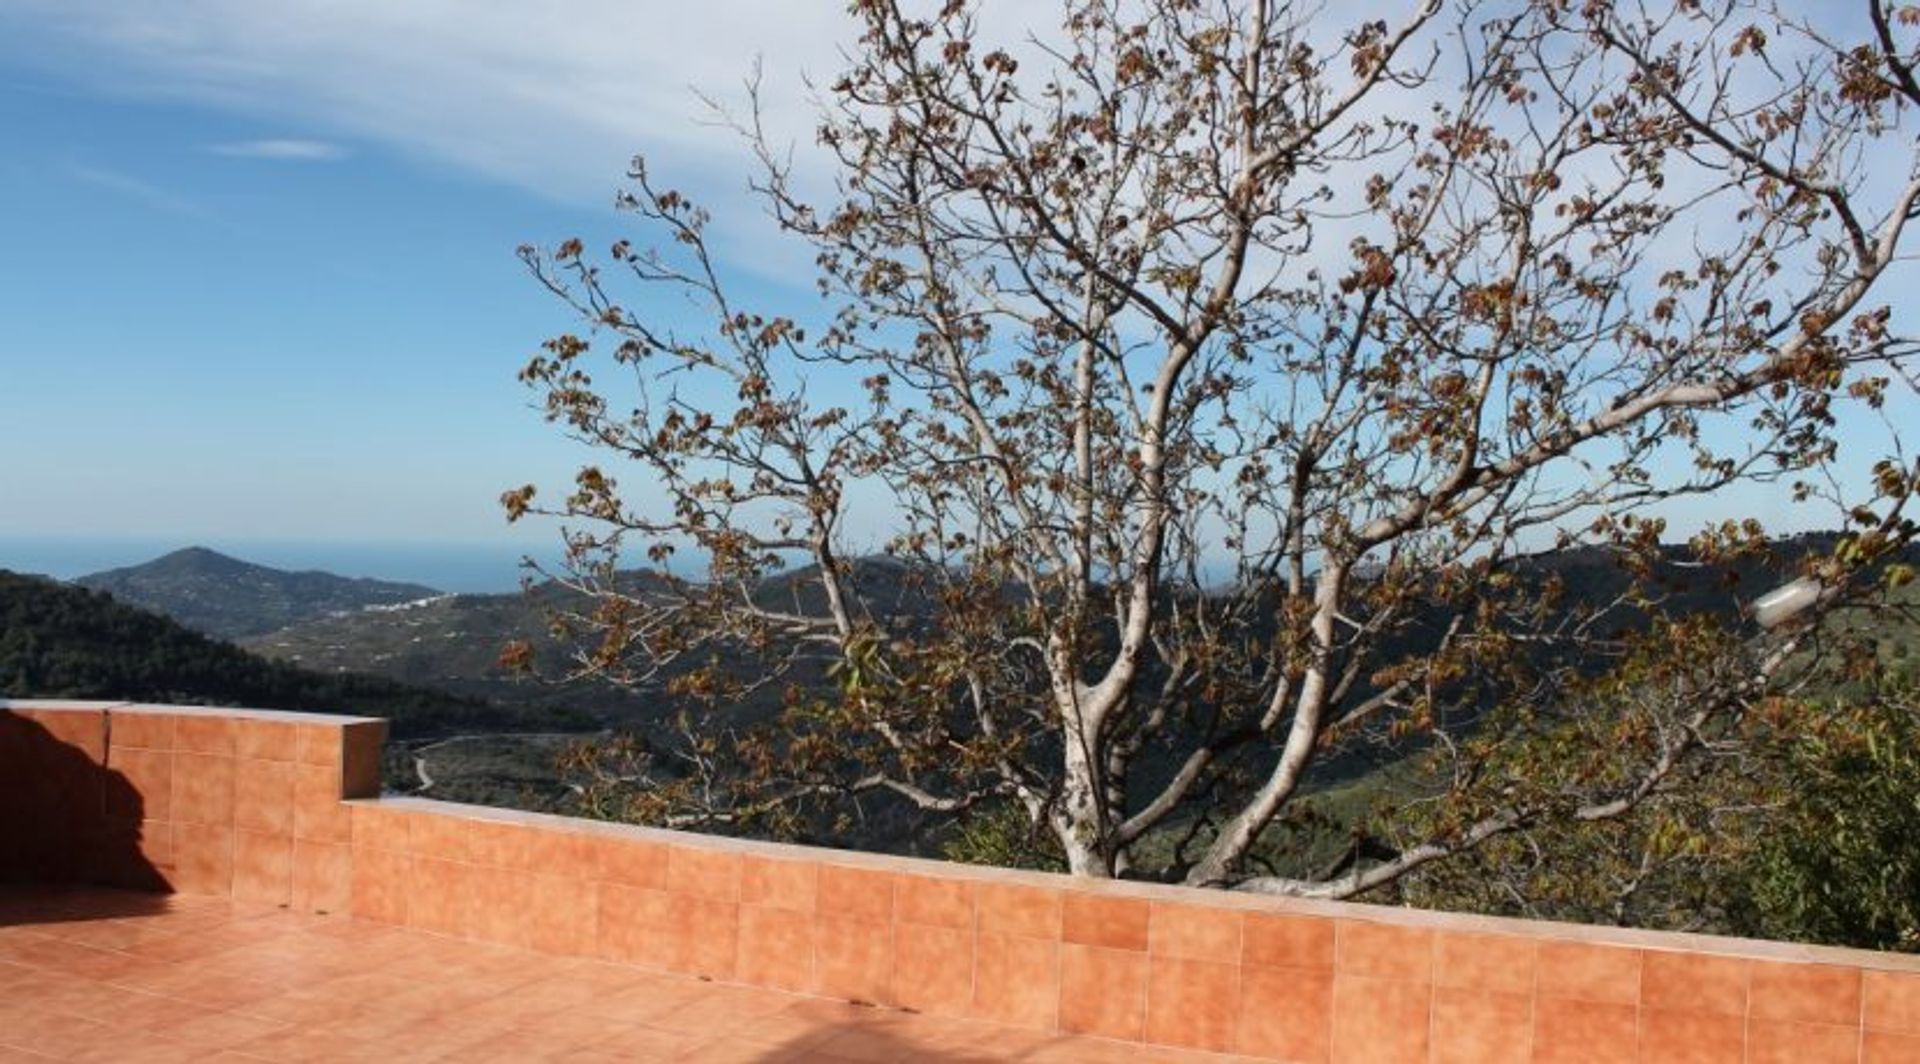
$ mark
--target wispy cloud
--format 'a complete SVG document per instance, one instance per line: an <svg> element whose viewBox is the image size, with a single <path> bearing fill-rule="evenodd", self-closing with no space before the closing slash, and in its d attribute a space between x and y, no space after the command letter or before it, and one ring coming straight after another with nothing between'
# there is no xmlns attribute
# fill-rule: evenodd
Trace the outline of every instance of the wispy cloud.
<svg viewBox="0 0 1920 1064"><path fill-rule="evenodd" d="M281 138L268 138L225 143L213 145L208 149L215 154L232 157L282 161L319 162L339 160L347 156L348 152L343 146L331 142L307 139Z"/></svg>
<svg viewBox="0 0 1920 1064"><path fill-rule="evenodd" d="M526 188L546 198L579 205L607 204L636 151L652 156L663 179L694 186L721 174L733 188L748 154L733 134L712 124L695 88L737 104L756 56L766 56L769 127L804 146L814 128L803 71L823 77L837 70L850 23L837 5L774 4L737 0L690 4L636 4L628 0L558 0L548 5L478 5L452 0L292 0L264 5L245 0L183 0L163 5L126 4L123 0L0 0L0 37L11 37L58 75L113 94L191 100L339 135ZM317 159L274 140L232 145L250 157Z"/></svg>
<svg viewBox="0 0 1920 1064"><path fill-rule="evenodd" d="M67 174L78 180L156 209L197 218L210 217L209 212L199 204L180 197L145 180L120 171L75 163L66 167Z"/></svg>

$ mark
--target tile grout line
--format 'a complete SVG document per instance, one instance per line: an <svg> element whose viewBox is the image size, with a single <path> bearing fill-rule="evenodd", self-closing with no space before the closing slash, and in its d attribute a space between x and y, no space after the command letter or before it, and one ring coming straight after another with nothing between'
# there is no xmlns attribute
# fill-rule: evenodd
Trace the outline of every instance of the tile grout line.
<svg viewBox="0 0 1920 1064"><path fill-rule="evenodd" d="M1868 993L1866 973L1860 972L1856 974L1859 980L1859 1005L1857 1015L1856 1060L1866 1064L1867 1040L1867 1001Z"/></svg>
<svg viewBox="0 0 1920 1064"><path fill-rule="evenodd" d="M1426 1056L1429 1061L1433 1060L1437 1047L1435 1037L1437 1026L1437 1006L1440 946L1442 939L1438 933L1431 935L1428 948L1429 955L1428 959Z"/></svg>
<svg viewBox="0 0 1920 1064"><path fill-rule="evenodd" d="M1536 1046L1536 1030L1538 1022L1538 1013L1540 974L1539 942L1529 942L1532 960L1531 983L1529 996L1528 1021L1526 1032L1526 1059L1530 1061L1534 1058Z"/></svg>

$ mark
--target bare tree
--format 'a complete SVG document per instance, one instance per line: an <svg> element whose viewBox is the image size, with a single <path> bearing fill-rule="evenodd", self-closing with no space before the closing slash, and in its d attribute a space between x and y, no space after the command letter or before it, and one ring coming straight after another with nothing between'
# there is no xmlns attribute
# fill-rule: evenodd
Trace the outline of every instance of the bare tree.
<svg viewBox="0 0 1920 1064"><path fill-rule="evenodd" d="M752 112L738 122L762 165L755 184L785 232L816 249L821 310L814 323L741 305L708 244L708 215L636 164L623 205L663 239L593 260L576 240L522 257L591 327L556 339L523 372L550 416L633 471L626 488L590 467L562 503L539 506L531 486L507 494L507 509L568 520L566 582L588 597L566 624L590 633L578 669L721 703L760 683L785 692L783 725L748 735L689 734L675 783L635 770L686 823L716 823L880 792L934 815L1010 804L1051 837L1077 875L1142 875L1284 893L1348 896L1534 824L1608 821L1684 783L1721 734L1778 687L1811 623L1905 539L1912 468L1890 441L1873 476L1840 467L1839 426L1872 422L1914 348L1882 301L1920 202L1914 123L1920 11L1869 0L1847 20L1742 0L1643 5L1507 0L1424 6L1335 28L1339 14L1270 0L1072 0L1057 31L996 48L964 0L912 12L893 0L857 0L862 36L825 96L817 142L835 165L835 194L813 203ZM1656 574L1665 517L1681 501L1765 481L1853 515L1848 554L1821 562L1817 608L1641 698L1607 728L1585 727L1592 677L1659 640L1703 638L1738 620L1675 616L1653 580L1590 596L1529 552L1591 545L1628 573ZM1373 736L1430 750L1448 780L1427 835L1309 873L1269 873L1272 826L1298 804L1315 768ZM702 578L634 584L616 565L689 548L708 569ZM1759 527L1732 519L1701 534L1691 556L1724 560L1763 549ZM878 527L900 579L876 582L856 555ZM632 375L632 406L591 374L602 362ZM1558 735L1559 771L1511 756ZM1552 786L1494 786L1500 773L1531 773ZM904 579L911 603L874 600Z"/></svg>

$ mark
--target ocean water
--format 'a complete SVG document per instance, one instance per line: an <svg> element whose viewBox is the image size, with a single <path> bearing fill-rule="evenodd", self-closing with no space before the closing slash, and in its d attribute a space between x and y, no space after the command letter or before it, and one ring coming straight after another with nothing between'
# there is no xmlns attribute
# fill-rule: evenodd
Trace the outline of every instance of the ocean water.
<svg viewBox="0 0 1920 1064"><path fill-rule="evenodd" d="M293 570L322 570L339 575L419 583L449 592L503 592L516 590L522 573L520 562L529 552L546 562L558 554L557 545L524 547L511 543L341 542L227 539L90 538L0 537L0 568L68 580L106 569L137 565L183 547L202 546L254 564Z"/></svg>

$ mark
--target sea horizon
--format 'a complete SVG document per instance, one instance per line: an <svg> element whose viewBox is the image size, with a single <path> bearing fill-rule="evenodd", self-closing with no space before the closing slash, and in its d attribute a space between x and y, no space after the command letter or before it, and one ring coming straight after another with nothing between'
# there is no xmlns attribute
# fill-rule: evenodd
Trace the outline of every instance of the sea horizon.
<svg viewBox="0 0 1920 1064"><path fill-rule="evenodd" d="M448 593L502 593L516 590L524 571L520 562L530 553L544 559L558 553L557 548L523 547L511 543L444 541L340 541L265 539L238 537L58 537L0 534L0 569L68 581L105 570L140 565L182 548L203 547L247 562L284 570L319 570L340 576L421 584Z"/></svg>

